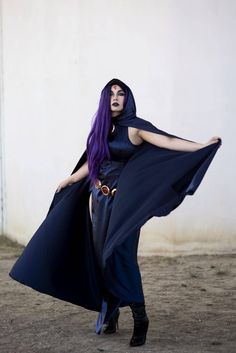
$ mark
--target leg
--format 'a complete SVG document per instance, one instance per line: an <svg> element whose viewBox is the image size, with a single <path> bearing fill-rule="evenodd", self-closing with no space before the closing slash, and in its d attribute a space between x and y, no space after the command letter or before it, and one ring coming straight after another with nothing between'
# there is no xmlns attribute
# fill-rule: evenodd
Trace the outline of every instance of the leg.
<svg viewBox="0 0 236 353"><path fill-rule="evenodd" d="M103 249L106 238L109 221L113 200L112 196L104 196L100 190L93 187L90 197L91 211L92 227L93 241L96 258L98 265L102 271L102 263Z"/></svg>
<svg viewBox="0 0 236 353"><path fill-rule="evenodd" d="M89 208L91 223L92 221L92 193L90 193L89 200Z"/></svg>
<svg viewBox="0 0 236 353"><path fill-rule="evenodd" d="M145 309L145 303L135 303L135 302L130 304L130 308L131 308L134 321L134 325L133 332L130 342L130 346L139 346L145 344L147 331L148 330L149 322Z"/></svg>
<svg viewBox="0 0 236 353"><path fill-rule="evenodd" d="M103 277L103 268L102 263L103 249L106 238L107 232L113 201L114 200L113 196L107 196L103 195L101 191L93 187L92 190L92 197L90 194L90 213L92 221L92 225L93 241L96 259L102 275ZM109 292L108 292L104 281L104 304L101 308L101 312L99 314L96 325L96 333L100 333L103 325L105 322L107 324L104 333L114 333L118 327L118 323L119 311L118 307L117 298L115 301Z"/></svg>
<svg viewBox="0 0 236 353"><path fill-rule="evenodd" d="M136 229L137 230L133 230L124 242L115 248L112 255L108 258L107 262L106 271L106 283L108 290L114 294L118 298L122 299L122 305L128 305L132 302L144 303L144 297L142 285L142 280L137 259L137 252L140 230Z"/></svg>
<svg viewBox="0 0 236 353"><path fill-rule="evenodd" d="M108 334L115 333L118 328L118 320L120 313L119 308L117 308L110 319L109 320L103 332L106 334Z"/></svg>
<svg viewBox="0 0 236 353"><path fill-rule="evenodd" d="M140 233L140 229L137 229L119 246L115 250L110 258L112 271L106 273L108 277L107 282L113 291L117 292L117 297L122 298L124 302L128 302L131 309L134 321L134 325L132 337L130 341L130 346L139 346L145 344L149 321L145 309L145 302L142 287L142 282L137 259L137 252ZM115 315L113 325L109 326L115 327L117 317ZM116 278L120 278L119 282Z"/></svg>

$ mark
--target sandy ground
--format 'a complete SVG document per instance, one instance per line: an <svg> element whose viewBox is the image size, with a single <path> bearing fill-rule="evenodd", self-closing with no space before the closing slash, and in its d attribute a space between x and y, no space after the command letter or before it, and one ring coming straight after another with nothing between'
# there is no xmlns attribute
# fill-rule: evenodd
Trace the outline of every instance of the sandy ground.
<svg viewBox="0 0 236 353"><path fill-rule="evenodd" d="M146 344L139 348L129 347L128 343L132 333L132 318L129 308L121 308L118 332L108 336L104 334L99 335L95 334L94 330L97 314L77 306L35 291L11 279L8 274L10 269L23 248L0 237L0 306L1 310L0 331L0 353L44 353L122 352L197 353L213 352L236 353L236 255L201 255L170 257L139 257L139 263L142 274L147 310L150 321Z"/></svg>

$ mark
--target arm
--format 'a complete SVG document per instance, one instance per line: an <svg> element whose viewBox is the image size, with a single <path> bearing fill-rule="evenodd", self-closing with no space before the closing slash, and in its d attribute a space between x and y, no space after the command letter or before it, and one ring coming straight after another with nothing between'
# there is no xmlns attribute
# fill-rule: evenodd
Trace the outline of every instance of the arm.
<svg viewBox="0 0 236 353"><path fill-rule="evenodd" d="M79 181L81 180L89 174L88 165L88 161L86 161L77 171L64 180L60 183L56 190L56 192L58 192L63 188L69 185Z"/></svg>
<svg viewBox="0 0 236 353"><path fill-rule="evenodd" d="M144 140L159 147L180 151L188 151L190 152L198 150L218 141L219 137L215 136L213 137L206 143L205 144L192 142L184 140L177 138L166 136L159 134L143 130L139 130L138 135Z"/></svg>
<svg viewBox="0 0 236 353"><path fill-rule="evenodd" d="M72 183L78 182L79 181L85 177L89 174L88 165L88 161L86 161L75 173L71 175L68 179L70 179Z"/></svg>

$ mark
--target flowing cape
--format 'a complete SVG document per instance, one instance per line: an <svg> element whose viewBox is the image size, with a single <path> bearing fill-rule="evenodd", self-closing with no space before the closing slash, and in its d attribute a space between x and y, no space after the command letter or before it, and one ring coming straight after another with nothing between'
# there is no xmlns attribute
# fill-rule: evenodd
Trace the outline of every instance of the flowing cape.
<svg viewBox="0 0 236 353"><path fill-rule="evenodd" d="M117 191L114 198L103 255L104 278L102 279L95 262L95 257L92 239L92 228L89 211L89 194L90 181L88 176L54 194L52 201L45 219L31 239L9 273L12 278L36 290L94 311L100 311L103 303L103 285L105 280L106 287L124 305L131 301L139 301L139 295L132 284L132 275L127 269L123 262L124 255L128 250L129 242L141 227L153 216L166 216L182 203L186 195L193 195L201 182L217 150L221 144L220 139L218 142L193 152L177 151L158 147L145 141L127 162L118 179ZM134 127L162 135L184 139L161 130L146 120L136 117L126 117L126 119L117 119L120 125ZM87 160L86 149L79 159L71 174L75 173Z"/></svg>

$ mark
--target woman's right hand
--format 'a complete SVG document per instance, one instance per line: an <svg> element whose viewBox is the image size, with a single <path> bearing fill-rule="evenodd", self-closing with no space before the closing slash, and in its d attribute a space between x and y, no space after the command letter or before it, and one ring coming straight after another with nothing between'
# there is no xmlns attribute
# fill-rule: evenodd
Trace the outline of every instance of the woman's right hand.
<svg viewBox="0 0 236 353"><path fill-rule="evenodd" d="M56 192L60 192L62 188L64 188L68 186L69 185L73 184L73 181L70 177L66 179L61 182L58 186L56 190Z"/></svg>

